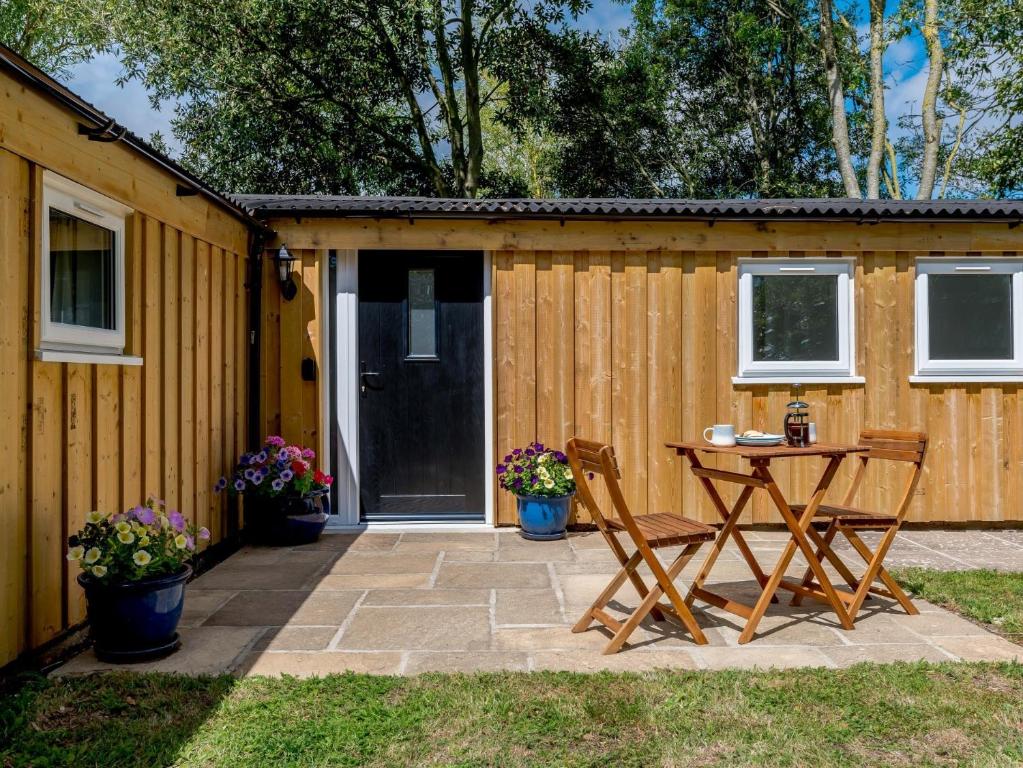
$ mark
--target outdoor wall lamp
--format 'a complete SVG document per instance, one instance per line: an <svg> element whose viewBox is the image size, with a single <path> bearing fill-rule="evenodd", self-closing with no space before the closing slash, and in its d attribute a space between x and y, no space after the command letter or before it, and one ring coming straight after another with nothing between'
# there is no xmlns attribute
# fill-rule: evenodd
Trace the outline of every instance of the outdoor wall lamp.
<svg viewBox="0 0 1023 768"><path fill-rule="evenodd" d="M297 295L298 287L293 278L292 271L292 265L297 259L287 250L286 245L282 244L274 259L277 265L278 273L282 296L285 301L290 301Z"/></svg>

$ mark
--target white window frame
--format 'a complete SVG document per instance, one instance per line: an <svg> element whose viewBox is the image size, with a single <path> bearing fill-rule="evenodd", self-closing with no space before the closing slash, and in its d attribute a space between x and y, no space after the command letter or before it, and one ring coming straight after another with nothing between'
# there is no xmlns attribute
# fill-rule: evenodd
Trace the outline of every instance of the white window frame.
<svg viewBox="0 0 1023 768"><path fill-rule="evenodd" d="M1023 377L1023 258L983 258L953 259L936 257L917 259L915 282L915 379L939 379L956 381L987 380ZM1013 360L931 360L929 346L929 310L928 277L933 274L1012 274L1012 312Z"/></svg>
<svg viewBox="0 0 1023 768"><path fill-rule="evenodd" d="M125 218L133 212L129 207L52 172L44 171L43 180L40 264L40 348L90 353L123 354L125 343L126 282L125 277ZM114 232L115 286L115 329L102 329L51 321L50 236L49 214L52 208Z"/></svg>
<svg viewBox="0 0 1023 768"><path fill-rule="evenodd" d="M768 383L772 382L811 383L841 382L862 383L863 379L855 375L855 259L836 257L823 259L789 258L743 259L738 262L738 375L732 380L736 383ZM837 302L839 359L835 361L754 361L753 352L752 284L755 275L783 276L790 275L834 275L838 277L836 297Z"/></svg>

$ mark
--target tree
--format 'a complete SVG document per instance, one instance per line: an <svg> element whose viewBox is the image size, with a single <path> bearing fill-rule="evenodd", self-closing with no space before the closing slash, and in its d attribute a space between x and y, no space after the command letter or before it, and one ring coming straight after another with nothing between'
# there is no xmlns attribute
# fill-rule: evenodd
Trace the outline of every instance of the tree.
<svg viewBox="0 0 1023 768"><path fill-rule="evenodd" d="M109 18L100 0L0 0L0 42L53 76L66 76L75 65L91 58L109 46Z"/></svg>
<svg viewBox="0 0 1023 768"><path fill-rule="evenodd" d="M508 82L497 75L489 92L483 90L485 73L501 73L503 59L532 57L530 29L556 27L564 21L564 12L581 9L583 0L543 0L528 4L514 0L214 0L198 4L181 0L152 0L141 7L132 0L120 0L117 30L130 77L141 77L157 99L174 96L182 99L173 129L185 148L183 161L221 186L240 191L432 193L436 195L476 196L484 163L483 114L497 86Z"/></svg>

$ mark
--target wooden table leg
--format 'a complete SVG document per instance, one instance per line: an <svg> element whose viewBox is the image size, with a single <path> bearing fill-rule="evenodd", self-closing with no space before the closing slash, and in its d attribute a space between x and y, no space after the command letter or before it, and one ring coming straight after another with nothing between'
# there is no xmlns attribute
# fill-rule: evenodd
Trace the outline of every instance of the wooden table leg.
<svg viewBox="0 0 1023 768"><path fill-rule="evenodd" d="M749 486L745 486L730 513L726 514L725 523L712 545L699 571L690 588L685 601L688 606L692 606L696 596L695 592L701 590L717 559L733 532L743 509L752 495L754 488Z"/></svg>
<svg viewBox="0 0 1023 768"><path fill-rule="evenodd" d="M746 541L739 530L735 527L738 521L738 513L743 509L753 488L746 486L732 510L730 511L710 479L703 477L697 478L710 498L717 511L724 521L727 527L730 519L734 516L735 520L728 532L735 541L740 552L760 586L764 587L767 582L767 577ZM702 469L703 466L694 450L686 450L685 454L693 469ZM724 527L716 542L727 543ZM716 560L717 554L712 556Z"/></svg>
<svg viewBox="0 0 1023 768"><path fill-rule="evenodd" d="M769 471L767 459L754 462L754 474L765 482L765 487L792 534L785 547L738 640L741 645L747 643L752 639L757 627L780 584L797 548L802 551L844 629L853 629L852 622L821 564L815 557L806 536L806 532L835 475L843 457L839 455L832 456L802 516L797 520Z"/></svg>

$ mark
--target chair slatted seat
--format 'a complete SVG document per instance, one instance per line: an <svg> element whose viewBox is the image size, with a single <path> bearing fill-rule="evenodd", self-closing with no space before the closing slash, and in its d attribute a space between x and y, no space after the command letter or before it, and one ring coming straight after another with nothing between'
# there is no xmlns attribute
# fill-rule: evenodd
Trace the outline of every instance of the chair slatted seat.
<svg viewBox="0 0 1023 768"><path fill-rule="evenodd" d="M859 443L870 450L858 455L859 463L847 493L840 504L820 505L814 518L828 522L817 552L818 560L826 550L846 581L854 591L849 603L849 614L854 618L868 594L876 594L895 599L911 616L919 613L907 595L883 566L883 562L905 518L922 471L928 440L926 433L889 430L865 430L860 435ZM871 461L891 461L911 464L902 495L894 512L890 513L872 511L852 506ZM830 547L838 532L842 534L867 565L865 572L857 579ZM877 547L873 552L857 533L866 530L883 532ZM812 575L808 568L801 583L805 587L815 587ZM792 605L799 605L803 596L798 593L792 599ZM805 505L793 505L792 509L798 513L805 510ZM875 579L879 579L886 588L874 587Z"/></svg>
<svg viewBox="0 0 1023 768"><path fill-rule="evenodd" d="M635 516L631 514L619 484L620 470L612 446L580 438L572 438L568 443L566 452L577 486L578 497L621 565L620 570L572 629L576 633L586 631L595 620L615 633L603 651L606 655L616 653L646 616L661 622L666 615L678 619L698 644L706 644L707 640L673 581L703 544L714 539L717 532L715 528L675 514L663 513ZM627 580L631 581L641 599L640 604L623 623L603 610ZM614 516L605 515L596 502L587 476L602 476L615 512ZM654 552L657 548L683 546L683 551L666 568ZM636 569L645 562L656 580L652 588L647 587ZM620 534L627 536L636 547L630 556L619 539ZM670 604L659 603L661 595L667 595Z"/></svg>

